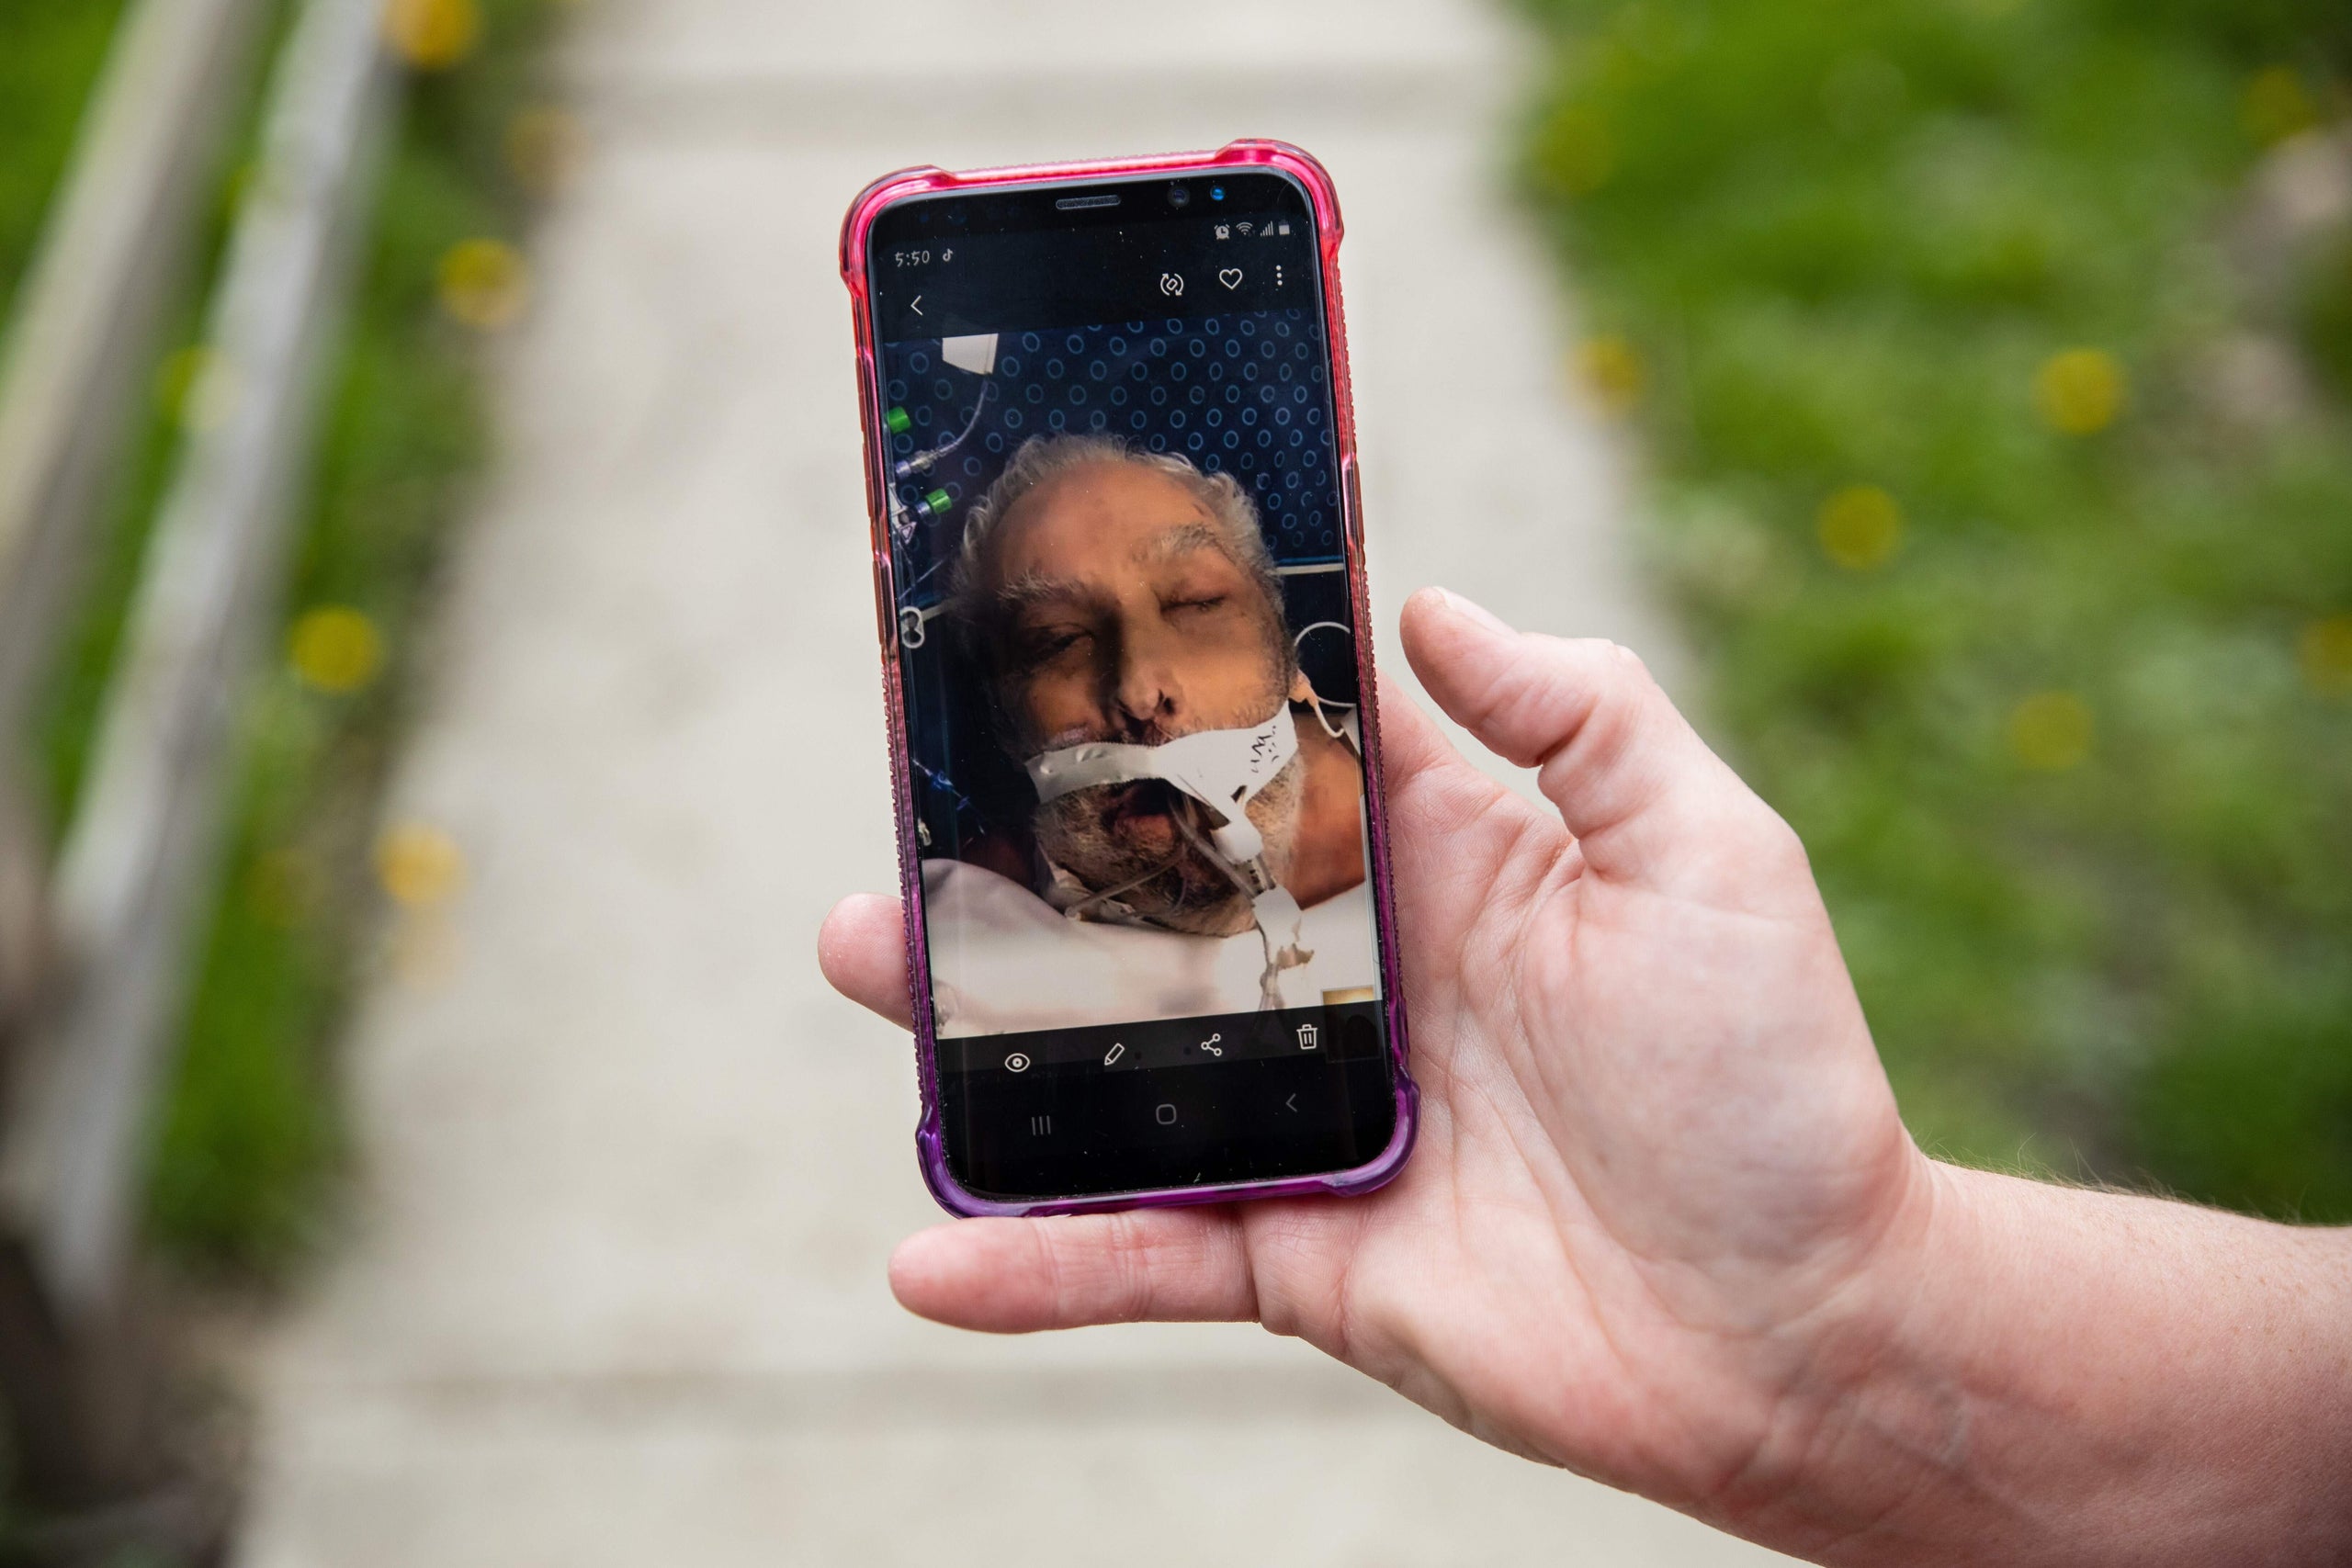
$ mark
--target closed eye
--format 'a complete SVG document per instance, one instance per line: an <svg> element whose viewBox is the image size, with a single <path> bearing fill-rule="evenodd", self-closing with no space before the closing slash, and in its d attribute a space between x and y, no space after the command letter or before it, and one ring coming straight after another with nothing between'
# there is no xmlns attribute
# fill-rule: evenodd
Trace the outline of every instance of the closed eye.
<svg viewBox="0 0 2352 1568"><path fill-rule="evenodd" d="M1021 651L1024 661L1034 666L1052 661L1069 652L1091 638L1091 633L1082 628L1057 627L1034 630L1023 638Z"/></svg>

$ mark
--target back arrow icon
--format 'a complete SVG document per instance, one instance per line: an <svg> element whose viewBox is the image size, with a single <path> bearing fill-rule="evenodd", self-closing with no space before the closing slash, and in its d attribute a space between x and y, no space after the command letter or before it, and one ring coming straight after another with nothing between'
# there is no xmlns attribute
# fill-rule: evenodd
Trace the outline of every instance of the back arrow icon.
<svg viewBox="0 0 2352 1568"><path fill-rule="evenodd" d="M910 309L919 316L923 314L920 308L922 296L917 295L910 302Z"/></svg>
<svg viewBox="0 0 2352 1568"><path fill-rule="evenodd" d="M1295 1091L1286 1100L1285 1104L1287 1109L1295 1113L1298 1111L1295 1102L1296 1096Z"/></svg>

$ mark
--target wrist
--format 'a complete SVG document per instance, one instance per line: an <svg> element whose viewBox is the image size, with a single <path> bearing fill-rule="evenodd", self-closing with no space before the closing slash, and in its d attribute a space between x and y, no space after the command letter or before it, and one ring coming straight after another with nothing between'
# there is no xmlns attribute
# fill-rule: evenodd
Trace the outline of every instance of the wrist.
<svg viewBox="0 0 2352 1568"><path fill-rule="evenodd" d="M1852 1563L2335 1562L2352 1552L2352 1234L2286 1227L2160 1201L2075 1190L1937 1164L1921 1158L1904 1208L1848 1288L1814 1322L1780 1419L1781 1481L1736 1529L1822 1562Z"/></svg>
<svg viewBox="0 0 2352 1568"><path fill-rule="evenodd" d="M1907 1540L1946 1492L1965 1486L1966 1414L1956 1382L1935 1348L1955 1258L1971 1251L1984 1223L1976 1212L1985 1198L1966 1173L1931 1160L1912 1145L1883 1224L1847 1269L1768 1347L1777 1396L1753 1456L1703 1512L1723 1528L1812 1561L1847 1561L1860 1542ZM1887 1561L1924 1561L1897 1553Z"/></svg>

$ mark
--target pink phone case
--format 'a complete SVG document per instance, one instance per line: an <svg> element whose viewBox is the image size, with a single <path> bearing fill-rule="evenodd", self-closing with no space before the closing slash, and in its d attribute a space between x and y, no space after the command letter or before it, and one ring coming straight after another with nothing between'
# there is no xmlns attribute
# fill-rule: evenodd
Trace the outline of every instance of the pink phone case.
<svg viewBox="0 0 2352 1568"><path fill-rule="evenodd" d="M1324 1193L1349 1195L1373 1191L1396 1176L1409 1154L1418 1130L1418 1089L1409 1075L1408 1035L1396 949L1351 400L1337 259L1342 227L1334 188L1322 164L1300 148L1270 140L1238 140L1217 151L953 173L930 166L901 170L875 180L852 202L840 243L842 274L852 296L874 570L904 908L919 911L921 886L899 660L896 590L888 522L886 439L876 398L876 351L865 261L871 226L886 207L912 195L1124 175L1193 173L1238 167L1271 168L1291 175L1306 189L1315 213L1330 356L1350 596L1355 621L1375 903L1381 926L1383 994L1395 1072L1396 1123L1388 1145L1370 1163L1349 1170L1267 1181L1188 1187L1076 1198L1011 1201L982 1197L961 1187L947 1167L937 1089L927 946L922 919L904 922L922 1100L917 1142L923 1179L942 1207L959 1216L1052 1214Z"/></svg>

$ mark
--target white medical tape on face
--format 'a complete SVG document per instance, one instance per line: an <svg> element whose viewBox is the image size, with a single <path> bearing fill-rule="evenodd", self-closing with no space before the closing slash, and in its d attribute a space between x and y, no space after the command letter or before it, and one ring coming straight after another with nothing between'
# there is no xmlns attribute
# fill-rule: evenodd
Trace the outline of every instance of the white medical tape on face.
<svg viewBox="0 0 2352 1568"><path fill-rule="evenodd" d="M1042 804L1083 788L1153 780L1164 782L1212 809L1224 822L1210 834L1220 854L1241 867L1257 862L1263 853L1262 838L1243 809L1297 754L1298 738L1286 704L1261 724L1250 728L1203 730L1155 746L1106 742L1087 742L1042 753L1026 765Z"/></svg>

